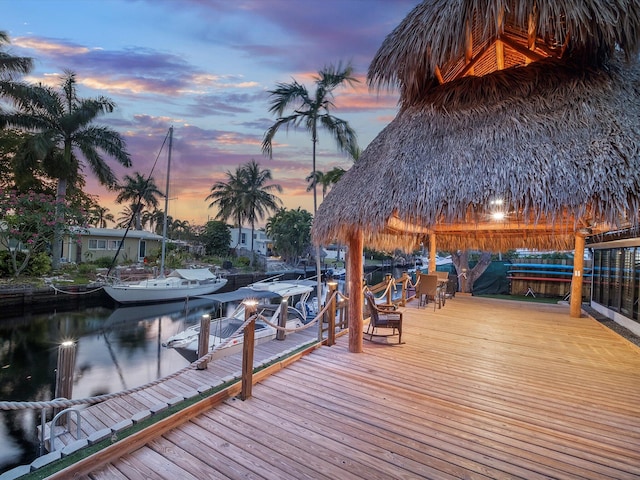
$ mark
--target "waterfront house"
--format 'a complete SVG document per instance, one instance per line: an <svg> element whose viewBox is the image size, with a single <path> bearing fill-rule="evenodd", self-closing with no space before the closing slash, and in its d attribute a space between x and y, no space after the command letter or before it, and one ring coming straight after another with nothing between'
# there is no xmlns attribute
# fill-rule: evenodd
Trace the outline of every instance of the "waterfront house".
<svg viewBox="0 0 640 480"><path fill-rule="evenodd" d="M144 262L145 256L159 253L162 242L162 236L151 232L138 230L129 230L125 235L126 229L92 228L76 229L73 236L69 235L64 239L62 257L66 262L79 263L94 261L103 257L114 258L117 252L117 263L137 263Z"/></svg>
<svg viewBox="0 0 640 480"><path fill-rule="evenodd" d="M252 247L252 232L250 227L243 227L242 229L236 228L230 228L231 235L230 248L242 251L250 252ZM258 254L264 256L271 256L273 251L273 242L267 235L264 229L257 229L253 231L253 251Z"/></svg>

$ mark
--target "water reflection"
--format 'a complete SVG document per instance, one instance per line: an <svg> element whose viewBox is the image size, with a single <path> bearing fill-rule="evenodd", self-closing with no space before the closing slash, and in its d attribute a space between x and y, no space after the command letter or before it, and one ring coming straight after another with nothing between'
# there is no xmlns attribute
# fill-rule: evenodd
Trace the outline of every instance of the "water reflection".
<svg viewBox="0 0 640 480"><path fill-rule="evenodd" d="M202 314L212 312L212 303L204 300L191 300L176 303L118 308L92 307L81 311L59 312L0 320L0 401L45 401L54 399L55 389L58 347L64 339L77 341L76 359L73 378L73 398L82 398L114 392L142 385L179 370L189 363L173 349L162 348L162 342L199 319ZM40 411L18 410L14 411L0 411L0 473L17 465L30 463L37 455L36 427L39 423Z"/></svg>

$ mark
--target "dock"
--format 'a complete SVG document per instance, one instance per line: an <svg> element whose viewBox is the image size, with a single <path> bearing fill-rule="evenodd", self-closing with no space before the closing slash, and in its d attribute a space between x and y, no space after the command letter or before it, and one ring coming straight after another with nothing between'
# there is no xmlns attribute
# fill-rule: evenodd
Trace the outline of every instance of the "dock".
<svg viewBox="0 0 640 480"><path fill-rule="evenodd" d="M356 479L423 478L623 479L640 478L640 349L590 317L570 318L567 306L457 296L440 309L419 308L414 300L405 309L404 345L393 345L393 339L366 342L364 354L348 353L348 336L339 337L335 346L317 348L258 380L251 397L243 401L231 394L200 402L202 406L168 417L165 426L155 426L73 464L51 477L92 479L177 478L329 478ZM207 372L192 371L183 388L193 388ZM155 394L168 398L174 391Z"/></svg>

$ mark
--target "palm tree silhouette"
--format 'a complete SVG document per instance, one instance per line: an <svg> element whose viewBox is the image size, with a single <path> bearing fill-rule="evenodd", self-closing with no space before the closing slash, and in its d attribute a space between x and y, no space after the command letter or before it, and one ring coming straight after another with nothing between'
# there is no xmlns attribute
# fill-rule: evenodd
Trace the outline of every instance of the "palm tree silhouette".
<svg viewBox="0 0 640 480"><path fill-rule="evenodd" d="M67 71L62 78L60 90L41 85L15 84L10 95L18 110L3 116L5 124L33 132L24 143L21 155L23 160L32 162L36 170L38 163L47 176L57 181L57 207L52 257L53 269L59 268L62 245L62 226L64 222L64 205L68 185L77 184L82 175L83 159L102 184L111 187L117 186L117 179L113 171L105 161L104 156L110 157L127 167L131 166L131 160L123 139L120 134L108 127L96 125L95 120L101 115L112 112L116 105L108 97L80 98L77 94L75 73Z"/></svg>
<svg viewBox="0 0 640 480"><path fill-rule="evenodd" d="M333 107L334 90L345 84L352 85L359 81L353 76L353 67L349 64L343 67L340 63L336 66L330 65L322 69L315 78L315 95L311 96L305 86L298 83L295 79L290 83L279 83L274 90L270 91L271 99L269 112L278 115L277 121L266 131L262 145L262 153L272 158L273 151L273 139L281 127L302 126L311 134L312 146L312 175L317 171L316 164L316 151L318 139L318 126L322 127L330 133L336 141L339 150L347 153L357 149L357 137L355 132L346 121L334 116L330 112ZM316 245L316 271L318 283L317 292L319 302L321 298L321 271L320 246ZM317 182L313 183L313 193L314 219L317 212ZM291 114L284 116L284 111L290 107L294 110Z"/></svg>

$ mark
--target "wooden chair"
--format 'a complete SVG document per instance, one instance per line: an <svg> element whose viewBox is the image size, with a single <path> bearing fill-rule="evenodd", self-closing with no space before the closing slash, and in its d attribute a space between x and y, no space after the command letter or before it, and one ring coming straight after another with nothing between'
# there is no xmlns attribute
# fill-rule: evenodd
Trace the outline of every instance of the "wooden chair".
<svg viewBox="0 0 640 480"><path fill-rule="evenodd" d="M403 312L395 310L396 306L382 306L376 305L375 297L371 291L367 290L365 293L365 298L369 309L370 317L370 321L365 334L369 335L370 342L374 336L394 336L397 329L398 333L398 343L401 344ZM374 332L380 328L392 328L392 333L388 335L379 335Z"/></svg>
<svg viewBox="0 0 640 480"><path fill-rule="evenodd" d="M434 303L434 312L436 307L441 308L441 289L439 285L438 275L434 274L419 274L416 289L416 295L419 301L419 307L427 304L431 299Z"/></svg>
<svg viewBox="0 0 640 480"><path fill-rule="evenodd" d="M440 294L441 302L442 306L445 306L446 300L446 295L448 286L449 278L449 273L442 271L436 271L435 273L438 278L440 290Z"/></svg>

